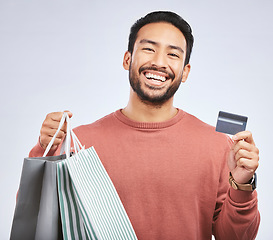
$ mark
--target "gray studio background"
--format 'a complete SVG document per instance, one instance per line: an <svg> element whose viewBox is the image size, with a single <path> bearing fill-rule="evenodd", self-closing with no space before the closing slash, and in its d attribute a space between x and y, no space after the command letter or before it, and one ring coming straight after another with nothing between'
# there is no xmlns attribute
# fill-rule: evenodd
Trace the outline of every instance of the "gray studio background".
<svg viewBox="0 0 273 240"><path fill-rule="evenodd" d="M8 239L14 211L16 194L19 184L23 159L37 142L41 125L47 113L54 111L60 111L68 109L74 113L72 122L73 126L89 123L126 105L129 94L128 73L122 68L122 59L127 46L127 40L130 27L136 19L153 10L172 10L182 15L192 25L195 41L191 62L192 68L187 82L181 86L175 97L175 105L196 116L211 125L215 125L219 110L241 114L249 117L247 128L253 132L256 143L260 149L260 166L258 172L258 183L259 205L262 218L259 233L257 239L265 240L273 238L272 215L273 182L272 178L273 160L271 155L272 147L272 89L273 23L273 1L235 0L221 1L217 0L189 1L181 0L175 1L147 0L131 1L58 1L48 0L40 1L0 0L0 69L1 91L0 95L1 143L0 188L0 239Z"/></svg>

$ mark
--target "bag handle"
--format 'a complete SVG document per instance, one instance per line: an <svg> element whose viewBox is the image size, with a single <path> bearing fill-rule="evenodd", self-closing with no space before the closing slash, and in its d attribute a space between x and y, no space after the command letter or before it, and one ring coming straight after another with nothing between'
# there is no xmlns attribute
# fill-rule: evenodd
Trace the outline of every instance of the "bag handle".
<svg viewBox="0 0 273 240"><path fill-rule="evenodd" d="M64 112L59 124L58 128L56 132L49 143L43 155L44 158L47 155L51 148L55 140L63 125L66 120L67 123L66 136L62 144L60 154L66 153L66 158L70 157L71 140L72 138L72 143L74 144L74 148L76 153L80 151L81 149L85 149L84 148L75 134L71 128L70 118L69 117L67 113L68 112Z"/></svg>

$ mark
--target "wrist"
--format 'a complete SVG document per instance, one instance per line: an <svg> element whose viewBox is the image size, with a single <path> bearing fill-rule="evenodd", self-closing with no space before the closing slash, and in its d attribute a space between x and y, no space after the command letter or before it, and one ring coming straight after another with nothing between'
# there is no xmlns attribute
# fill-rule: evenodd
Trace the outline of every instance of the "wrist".
<svg viewBox="0 0 273 240"><path fill-rule="evenodd" d="M245 184L237 183L234 179L231 173L230 172L229 181L229 182L232 188L236 190L247 191L254 191L256 188L257 183L257 179L256 172L253 176L248 183Z"/></svg>

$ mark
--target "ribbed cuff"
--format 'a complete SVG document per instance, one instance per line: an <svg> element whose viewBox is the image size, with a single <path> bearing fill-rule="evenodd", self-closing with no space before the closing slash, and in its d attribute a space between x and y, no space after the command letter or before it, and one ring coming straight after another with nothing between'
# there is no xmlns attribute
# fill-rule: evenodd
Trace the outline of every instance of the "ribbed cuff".
<svg viewBox="0 0 273 240"><path fill-rule="evenodd" d="M231 187L230 187L229 191L228 195L229 194L231 200L237 203L244 203L249 202L256 198L257 197L257 193L256 190L252 191L248 191L236 190Z"/></svg>
<svg viewBox="0 0 273 240"><path fill-rule="evenodd" d="M39 138L37 143L32 149L29 154L29 157L42 157L45 151L42 147L40 143L40 138ZM50 150L48 154L46 155L49 156L54 156L54 155L56 151L57 150Z"/></svg>

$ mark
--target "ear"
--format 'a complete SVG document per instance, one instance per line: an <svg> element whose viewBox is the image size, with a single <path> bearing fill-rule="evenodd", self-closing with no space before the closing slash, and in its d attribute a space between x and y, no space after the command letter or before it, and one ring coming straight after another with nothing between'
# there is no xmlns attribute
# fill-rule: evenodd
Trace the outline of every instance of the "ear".
<svg viewBox="0 0 273 240"><path fill-rule="evenodd" d="M128 51L126 51L124 55L123 62L123 66L125 70L129 70L130 65L131 61L131 53Z"/></svg>
<svg viewBox="0 0 273 240"><path fill-rule="evenodd" d="M183 83L185 83L188 77L191 67L191 66L192 65L188 64L184 67L183 71L182 80Z"/></svg>

